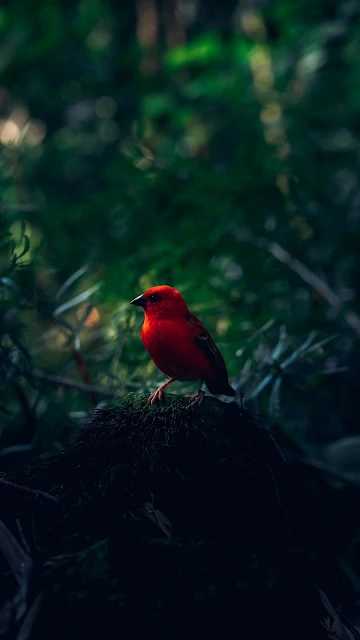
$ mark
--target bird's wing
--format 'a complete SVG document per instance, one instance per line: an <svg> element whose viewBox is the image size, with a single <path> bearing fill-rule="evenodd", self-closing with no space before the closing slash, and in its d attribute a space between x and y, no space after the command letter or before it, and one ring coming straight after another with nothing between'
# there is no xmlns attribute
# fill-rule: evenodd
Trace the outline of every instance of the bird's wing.
<svg viewBox="0 0 360 640"><path fill-rule="evenodd" d="M228 381L228 375L225 362L216 344L208 332L197 317L189 312L187 318L188 322L194 327L194 342L201 350L208 360L215 373L217 378L224 381L227 385Z"/></svg>

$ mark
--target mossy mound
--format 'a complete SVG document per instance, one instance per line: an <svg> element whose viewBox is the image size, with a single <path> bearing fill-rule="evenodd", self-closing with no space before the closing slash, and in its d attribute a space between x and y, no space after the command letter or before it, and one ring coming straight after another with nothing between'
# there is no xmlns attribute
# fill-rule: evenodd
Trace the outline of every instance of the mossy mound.
<svg viewBox="0 0 360 640"><path fill-rule="evenodd" d="M130 394L117 408L99 410L75 438L74 442L60 453L7 476L5 480L51 494L59 500L55 503L41 495L32 494L5 508L6 522L16 536L19 529L36 566L29 597L32 603L39 592L43 599L30 637L40 638L50 635L53 639L100 633L106 638L117 634L125 638L140 638L145 634L155 639L192 638L218 634L228 637L262 638L271 633L278 638L328 638L323 623L324 612L318 591L307 574L293 561L295 544L286 522L286 508L280 495L288 484L287 469L270 434L259 427L249 412L240 412L234 403L225 404L208 397L202 406L188 410L186 400L167 394L162 406L149 407L146 396Z"/></svg>

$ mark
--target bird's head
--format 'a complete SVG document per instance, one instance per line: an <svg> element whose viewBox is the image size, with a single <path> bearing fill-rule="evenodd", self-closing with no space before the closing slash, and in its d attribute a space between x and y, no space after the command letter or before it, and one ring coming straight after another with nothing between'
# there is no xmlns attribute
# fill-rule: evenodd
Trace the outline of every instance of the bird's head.
<svg viewBox="0 0 360 640"><path fill-rule="evenodd" d="M132 300L130 304L142 307L147 317L175 317L188 311L185 301L179 291L167 285L162 285L150 288L146 292Z"/></svg>

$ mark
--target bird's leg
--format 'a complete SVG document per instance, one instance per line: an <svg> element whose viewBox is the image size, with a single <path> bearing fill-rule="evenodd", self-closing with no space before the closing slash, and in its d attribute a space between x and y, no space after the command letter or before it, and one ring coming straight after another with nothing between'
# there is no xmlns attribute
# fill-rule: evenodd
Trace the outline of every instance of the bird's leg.
<svg viewBox="0 0 360 640"><path fill-rule="evenodd" d="M159 387L156 391L149 396L148 401L152 406L158 399L161 403L163 397L164 391L165 388L169 385L176 381L176 379L171 379Z"/></svg>
<svg viewBox="0 0 360 640"><path fill-rule="evenodd" d="M202 380L198 391L194 396L193 395L190 399L188 407L190 407L201 404L205 395L205 384Z"/></svg>

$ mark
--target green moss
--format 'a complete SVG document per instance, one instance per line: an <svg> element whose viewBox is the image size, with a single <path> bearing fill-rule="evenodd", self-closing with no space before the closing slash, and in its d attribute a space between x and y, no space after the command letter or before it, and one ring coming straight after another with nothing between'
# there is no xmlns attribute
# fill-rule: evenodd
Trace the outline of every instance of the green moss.
<svg viewBox="0 0 360 640"><path fill-rule="evenodd" d="M147 423L155 418L162 420L180 421L182 425L198 427L202 427L205 423L210 427L221 422L225 423L238 421L241 415L235 403L225 403L215 398L210 397L206 397L201 406L189 407L189 399L172 394L165 394L162 403L158 402L152 405L148 402L148 395L144 394L129 393L126 397L115 409L117 411L120 419L123 411L128 412L135 420Z"/></svg>

